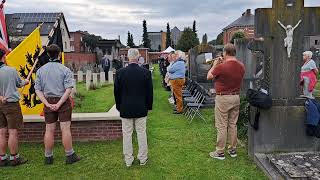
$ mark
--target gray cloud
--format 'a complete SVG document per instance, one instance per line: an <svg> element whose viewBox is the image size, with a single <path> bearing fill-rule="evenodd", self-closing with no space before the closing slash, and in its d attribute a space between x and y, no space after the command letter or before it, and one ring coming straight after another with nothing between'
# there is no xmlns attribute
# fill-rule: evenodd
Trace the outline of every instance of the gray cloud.
<svg viewBox="0 0 320 180"><path fill-rule="evenodd" d="M193 20L197 20L197 27L200 38L206 32L210 40L215 38L221 31L225 27L239 17L247 9L253 9L261 7L271 7L272 0L239 0L235 1L231 0L163 0L159 1L149 0L93 0L89 1L85 0L70 0L66 2L63 0L28 0L28 3L21 3L21 0L11 0L6 3L5 13L28 12L64 12L70 31L85 30L97 34L109 39L116 38L120 35L123 43L125 44L128 30L134 35L136 45L141 41L142 31L142 20L146 18L148 25L148 31L155 31L166 30L166 23L169 22L171 27L177 26L181 30L188 26L192 26ZM313 0L305 0L306 6L311 6L320 5Z"/></svg>

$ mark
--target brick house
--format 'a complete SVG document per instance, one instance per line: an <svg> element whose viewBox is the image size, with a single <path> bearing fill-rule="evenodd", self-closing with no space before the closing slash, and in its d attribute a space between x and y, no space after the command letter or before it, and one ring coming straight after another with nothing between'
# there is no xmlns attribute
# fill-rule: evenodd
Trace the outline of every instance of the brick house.
<svg viewBox="0 0 320 180"><path fill-rule="evenodd" d="M70 46L71 52L69 52L65 53L65 62L70 65L74 65L77 67L79 67L90 63L91 64L95 63L97 58L95 53L90 52L89 47L87 47L85 43L83 41L83 37L88 34L88 32L78 31L74 32L70 32Z"/></svg>
<svg viewBox="0 0 320 180"><path fill-rule="evenodd" d="M223 43L225 44L229 43L232 38L233 34L240 31L244 33L246 38L251 39L249 38L254 38L255 35L254 30L254 15L252 14L250 9L247 9L246 12L243 13L242 16L235 21L230 24L223 29Z"/></svg>

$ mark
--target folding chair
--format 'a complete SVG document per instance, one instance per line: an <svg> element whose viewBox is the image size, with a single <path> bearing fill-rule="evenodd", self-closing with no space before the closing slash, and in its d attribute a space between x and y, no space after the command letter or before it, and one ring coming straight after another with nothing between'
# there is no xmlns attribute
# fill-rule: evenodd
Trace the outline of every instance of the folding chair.
<svg viewBox="0 0 320 180"><path fill-rule="evenodd" d="M188 121L189 119L189 124L191 124L191 123L195 117L196 115L202 119L206 124L207 122L206 120L201 113L200 109L203 107L203 102L204 102L206 98L204 93L201 91L200 91L201 93L200 98L198 98L197 102L192 103L188 103L187 106L187 110L186 114Z"/></svg>

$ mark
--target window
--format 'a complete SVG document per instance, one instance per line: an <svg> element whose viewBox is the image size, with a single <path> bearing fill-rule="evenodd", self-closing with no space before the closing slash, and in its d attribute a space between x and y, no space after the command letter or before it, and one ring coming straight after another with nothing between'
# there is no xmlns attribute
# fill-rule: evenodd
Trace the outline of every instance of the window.
<svg viewBox="0 0 320 180"><path fill-rule="evenodd" d="M315 40L315 45L319 45L319 40Z"/></svg>
<svg viewBox="0 0 320 180"><path fill-rule="evenodd" d="M76 51L74 50L74 46L71 45L70 48L72 52Z"/></svg>

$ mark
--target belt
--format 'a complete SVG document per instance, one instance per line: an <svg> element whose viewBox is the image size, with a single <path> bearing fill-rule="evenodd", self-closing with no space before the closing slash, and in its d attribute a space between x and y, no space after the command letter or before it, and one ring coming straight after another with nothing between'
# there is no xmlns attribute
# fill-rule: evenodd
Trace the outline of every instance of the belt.
<svg viewBox="0 0 320 180"><path fill-rule="evenodd" d="M226 95L238 95L241 93L237 92L220 92L218 93L217 91L216 95L221 95L219 96Z"/></svg>

